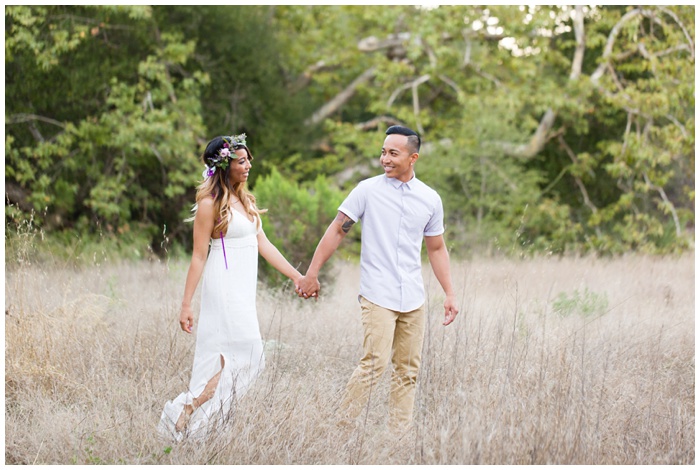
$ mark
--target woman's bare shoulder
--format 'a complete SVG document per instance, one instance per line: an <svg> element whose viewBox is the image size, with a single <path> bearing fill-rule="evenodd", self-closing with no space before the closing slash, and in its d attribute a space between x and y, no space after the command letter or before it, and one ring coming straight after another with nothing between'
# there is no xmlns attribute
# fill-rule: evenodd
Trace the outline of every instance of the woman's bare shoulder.
<svg viewBox="0 0 700 470"><path fill-rule="evenodd" d="M206 210L213 210L215 206L215 199L212 197L205 197L203 198L197 202L198 209L204 208Z"/></svg>
<svg viewBox="0 0 700 470"><path fill-rule="evenodd" d="M213 198L206 197L197 202L196 215L196 219L197 217L201 220L214 220L215 212L215 202Z"/></svg>

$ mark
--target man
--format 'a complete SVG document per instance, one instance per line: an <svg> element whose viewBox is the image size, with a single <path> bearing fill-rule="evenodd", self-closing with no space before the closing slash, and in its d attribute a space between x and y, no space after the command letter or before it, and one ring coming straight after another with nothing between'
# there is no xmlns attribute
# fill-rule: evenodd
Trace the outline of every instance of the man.
<svg viewBox="0 0 700 470"><path fill-rule="evenodd" d="M356 418L366 404L372 387L386 368L390 358L393 365L390 399L390 426L395 429L406 429L412 422L416 382L420 365L425 322L423 281L421 270L421 247L424 239L432 268L446 295L443 326L452 323L458 313L451 278L448 254L443 237L443 210L440 195L415 177L414 166L419 157L420 137L413 130L400 126L392 126L387 131L380 159L384 174L360 182L341 205L337 216L320 240L306 275L299 284L298 295L307 298L316 296L320 287L318 277L320 269L335 251L350 229L358 220L362 220L360 300L364 333L364 355L349 381L341 407L347 420Z"/></svg>

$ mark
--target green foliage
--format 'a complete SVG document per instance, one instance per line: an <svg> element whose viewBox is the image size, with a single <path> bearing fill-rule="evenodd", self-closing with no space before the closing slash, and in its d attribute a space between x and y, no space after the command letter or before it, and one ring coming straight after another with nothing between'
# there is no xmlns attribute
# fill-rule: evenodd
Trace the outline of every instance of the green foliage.
<svg viewBox="0 0 700 470"><path fill-rule="evenodd" d="M16 5L6 7L6 35L5 48L6 60L12 61L17 53L23 51L28 51L34 56L37 63L41 69L47 70L60 64L60 56L73 51L92 36L99 34L101 28L108 27L104 22L100 21L100 13L110 14L125 15L134 20L150 18L151 6L114 6L86 7L87 16L79 16L75 14L81 9L71 9L62 14L64 9L39 6L33 7ZM98 10L96 17L90 14Z"/></svg>
<svg viewBox="0 0 700 470"><path fill-rule="evenodd" d="M596 316L600 316L606 313L608 305L608 300L605 294L600 294L590 291L587 287L581 292L575 288L572 293L568 294L564 292L559 293L552 305L553 311L560 317L568 317L575 314L585 318Z"/></svg>
<svg viewBox="0 0 700 470"><path fill-rule="evenodd" d="M252 172L251 188L276 169L286 175L293 191L311 191L322 175L328 187L352 188L359 180L378 173L377 161L385 127L398 121L419 131L424 143L417 169L418 176L441 193L446 210L448 243L454 251L495 250L509 254L587 252L614 254L635 250L653 253L677 252L691 247L694 222L695 148L694 6L598 6L594 7L546 6L318 6L296 5L222 6L16 6L5 8L6 162L6 220L24 216L47 233L80 231L81 236L103 232L117 235L124 226L145 232L158 252L163 227L169 227L171 240L185 247L191 243L191 228L181 222L192 202L201 166L196 155L213 135L246 132L260 171ZM577 41L574 18L583 13L585 47L579 73L574 74ZM286 229L296 237L314 224L299 211ZM319 122L309 120L312 114L342 98ZM555 119L539 135L543 117L548 111ZM354 86L353 81L367 72L369 78Z"/></svg>
<svg viewBox="0 0 700 470"><path fill-rule="evenodd" d="M199 136L203 133L198 92L207 81L206 75L176 76L177 67L187 62L194 52L194 44L177 35L162 34L150 51L136 66L131 77L112 77L106 85L104 104L95 109L95 114L85 116L73 122L57 122L58 131L50 139L40 138L37 143L18 138L9 142L6 163L17 184L33 189L25 201L39 214L51 214L52 218L46 222L74 229L81 226L88 229L88 233L96 233L98 224L109 233L117 233L118 228L132 224L136 226L157 227L172 221L186 200L183 196L193 185L198 168L195 158ZM58 12L46 11L46 18L51 18ZM19 108L28 104L16 102L12 107Z"/></svg>
<svg viewBox="0 0 700 470"><path fill-rule="evenodd" d="M269 210L263 218L264 229L268 238L299 272L305 273L312 258L317 245L329 225L336 215L337 211L345 196L340 190L333 188L325 177L320 176L310 183L300 185L273 169L270 174L258 180L255 190L258 206ZM357 241L359 227L352 237L349 233L340 250L323 269L322 274L326 277L331 271L332 259L358 252ZM282 281L281 275L266 263L260 263L261 274L271 283Z"/></svg>
<svg viewBox="0 0 700 470"><path fill-rule="evenodd" d="M285 50L295 41L269 33L276 29L273 20L275 6L154 6L153 13L163 31L181 35L196 45L194 52L195 60L182 66L190 73L206 73L210 80L201 92L202 120L207 131L206 140L214 136L247 133L249 146L256 160L268 163L269 167L287 165L287 160L292 154L304 152L318 134L317 130L304 125L304 119L313 112L313 107L321 104L309 99L305 89L290 92L294 79L287 71L291 61ZM250 182L254 185L259 173L253 172Z"/></svg>
<svg viewBox="0 0 700 470"><path fill-rule="evenodd" d="M113 233L108 232L98 225L95 231L80 227L73 231L46 231L40 226L34 212L27 214L12 209L17 209L9 205L6 209L5 251L5 261L7 266L13 268L30 265L51 265L75 267L96 266L107 263L144 260L157 260L161 255L176 258L186 256L181 244L173 244L166 233L154 234L149 228L132 223L118 227ZM154 239L159 239L156 250L152 247Z"/></svg>

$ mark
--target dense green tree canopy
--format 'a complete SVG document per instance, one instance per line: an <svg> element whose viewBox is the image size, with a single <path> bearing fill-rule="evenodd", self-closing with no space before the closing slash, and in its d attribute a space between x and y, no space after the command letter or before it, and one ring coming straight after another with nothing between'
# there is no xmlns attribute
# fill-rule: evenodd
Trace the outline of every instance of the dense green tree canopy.
<svg viewBox="0 0 700 470"><path fill-rule="evenodd" d="M478 250L615 253L632 249L654 252L680 251L691 243L694 224L694 6L442 6L435 8L404 6L56 6L7 6L5 10L5 153L6 221L33 212L46 231L146 231L156 241L166 225L179 243L188 244L190 227L181 222L189 210L202 167L197 158L207 140L217 134L247 132L259 178L273 219L282 186L266 179L282 177L300 191L343 195L360 179L378 173L377 161L385 127L398 122L418 130L424 141L416 174L442 194L447 214L448 242L460 253ZM308 218L297 204L285 218L325 225L325 217Z"/></svg>

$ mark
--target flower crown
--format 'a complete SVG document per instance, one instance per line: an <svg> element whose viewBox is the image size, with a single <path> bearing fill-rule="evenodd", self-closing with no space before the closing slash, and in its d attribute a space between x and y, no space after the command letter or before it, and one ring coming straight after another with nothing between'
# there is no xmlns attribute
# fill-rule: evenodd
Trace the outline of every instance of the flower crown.
<svg viewBox="0 0 700 470"><path fill-rule="evenodd" d="M203 178L207 178L215 174L217 168L224 170L228 168L231 159L234 158L234 153L233 149L237 146L246 145L246 133L232 136L223 136L222 138L224 142L222 147L213 158L208 158L205 164L206 168L202 174Z"/></svg>

